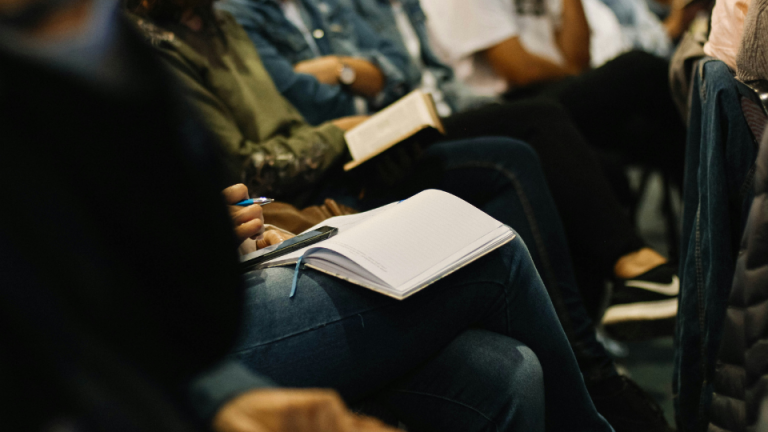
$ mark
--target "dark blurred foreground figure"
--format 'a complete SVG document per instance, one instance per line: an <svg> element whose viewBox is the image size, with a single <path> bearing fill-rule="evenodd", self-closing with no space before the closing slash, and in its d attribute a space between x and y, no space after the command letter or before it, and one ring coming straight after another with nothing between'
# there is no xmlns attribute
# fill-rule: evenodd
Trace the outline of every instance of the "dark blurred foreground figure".
<svg viewBox="0 0 768 432"><path fill-rule="evenodd" d="M210 424L188 409L190 405L215 411L228 401L226 417L220 411L217 419L236 419L256 431L259 425L245 421L251 412L277 429L284 419L320 420L335 430L384 431L383 427L364 428L361 419L351 416L333 392L268 390L242 393L272 384L231 362L220 362L239 330L243 298L231 222L220 193L226 182L216 162L220 158L198 130L199 143L180 140L181 129L195 127L190 118L185 124L170 92L171 85L152 56L135 36L116 23L116 5L110 2L0 3L0 127L4 152L0 164L2 211L0 217L0 426L3 431L172 431L209 430ZM196 399L188 403L188 383L193 381Z"/></svg>
<svg viewBox="0 0 768 432"><path fill-rule="evenodd" d="M10 430L52 430L58 422L74 430L186 430L194 428L180 408L182 384L224 355L239 325L240 292L230 224L215 183L193 180L212 169L205 146L185 147L167 124L178 124L164 78L143 47L121 30L105 30L101 55L79 61L62 57L49 62L43 45L10 38L6 27L3 40L24 48L23 54L6 45L0 49L0 119L4 154L0 161L3 209L0 219L0 328L1 423ZM76 23L87 3L66 12ZM101 57L100 67L85 72L79 68Z"/></svg>

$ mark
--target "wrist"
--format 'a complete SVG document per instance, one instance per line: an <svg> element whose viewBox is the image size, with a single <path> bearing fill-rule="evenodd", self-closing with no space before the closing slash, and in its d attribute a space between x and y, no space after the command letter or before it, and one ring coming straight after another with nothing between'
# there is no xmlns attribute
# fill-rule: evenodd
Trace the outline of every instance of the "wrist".
<svg viewBox="0 0 768 432"><path fill-rule="evenodd" d="M348 87L352 85L356 81L357 75L356 70L350 66L340 58L337 58L338 62L337 71L337 79L340 85Z"/></svg>

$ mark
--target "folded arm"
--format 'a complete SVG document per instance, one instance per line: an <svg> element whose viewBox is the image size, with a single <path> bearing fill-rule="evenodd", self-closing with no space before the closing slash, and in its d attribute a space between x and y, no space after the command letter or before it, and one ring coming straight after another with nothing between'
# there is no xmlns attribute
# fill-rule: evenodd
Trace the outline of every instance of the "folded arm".
<svg viewBox="0 0 768 432"><path fill-rule="evenodd" d="M368 98L373 98L383 90L385 79L383 74L377 66L365 59L351 57L329 56L325 56L317 58L303 61L294 65L294 70L298 73L308 74L314 76L320 83L328 85L341 85L340 78L342 68L346 66L354 70L356 77L355 81L346 88L351 93Z"/></svg>
<svg viewBox="0 0 768 432"><path fill-rule="evenodd" d="M523 86L539 82L553 81L568 76L577 74L580 70L568 64L562 66L547 59L528 52L522 45L517 35L499 43L483 51L483 55L496 73L514 86Z"/></svg>
<svg viewBox="0 0 768 432"><path fill-rule="evenodd" d="M569 68L574 70L580 72L588 68L590 64L590 30L581 1L582 0L563 0L562 25L556 34L556 40L559 48Z"/></svg>
<svg viewBox="0 0 768 432"><path fill-rule="evenodd" d="M345 90L338 82L337 75L339 70L321 69L326 75L324 79L319 79L320 68L306 69L295 69L293 64L270 42L259 33L259 29L247 25L243 25L250 39L254 42L262 62L278 90L302 115L311 124L316 125L332 119L348 116L356 114L354 94ZM327 77L333 75L333 80Z"/></svg>

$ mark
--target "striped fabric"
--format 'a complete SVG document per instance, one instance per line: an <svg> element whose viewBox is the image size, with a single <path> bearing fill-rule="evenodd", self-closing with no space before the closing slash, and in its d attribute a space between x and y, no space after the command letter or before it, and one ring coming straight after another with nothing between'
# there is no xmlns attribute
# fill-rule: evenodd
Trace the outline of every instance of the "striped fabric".
<svg viewBox="0 0 768 432"><path fill-rule="evenodd" d="M741 101L742 111L746 121L752 133L755 143L759 143L765 128L768 123L768 118L760 105L746 97L742 96Z"/></svg>

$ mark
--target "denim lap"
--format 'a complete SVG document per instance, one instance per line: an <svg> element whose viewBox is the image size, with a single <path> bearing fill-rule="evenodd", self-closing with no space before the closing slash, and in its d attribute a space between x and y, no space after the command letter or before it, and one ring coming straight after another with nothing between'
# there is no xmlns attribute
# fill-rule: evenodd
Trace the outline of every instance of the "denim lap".
<svg viewBox="0 0 768 432"><path fill-rule="evenodd" d="M545 427L543 372L537 357L530 348L516 340L487 330L471 329L461 334L430 361L396 382L381 393L378 400L390 408L394 415L409 426L409 431L430 431L459 430L468 432L493 430L542 431ZM464 378L458 386L455 380L456 375Z"/></svg>
<svg viewBox="0 0 768 432"><path fill-rule="evenodd" d="M515 339L528 346L537 356L544 372L545 404L547 411L559 413L548 418L550 430L610 431L610 427L597 413L589 398L572 352L525 245L519 237L507 245L403 301L398 301L312 270L302 271L294 299L288 297L293 268L270 269L248 273L246 277L248 286L244 332L234 353L243 363L282 385L290 387L329 387L337 389L347 401L354 402L378 393L398 380L439 356L441 352L468 329L481 328L510 340ZM512 395L496 395L503 404L524 397L510 388ZM468 378L455 374L450 385L455 389L467 384ZM513 376L515 363L511 358L508 364L500 364Z"/></svg>

